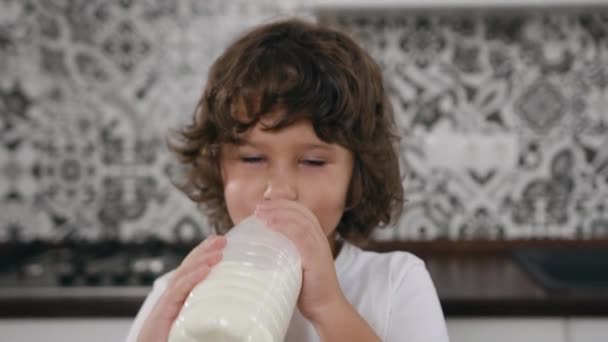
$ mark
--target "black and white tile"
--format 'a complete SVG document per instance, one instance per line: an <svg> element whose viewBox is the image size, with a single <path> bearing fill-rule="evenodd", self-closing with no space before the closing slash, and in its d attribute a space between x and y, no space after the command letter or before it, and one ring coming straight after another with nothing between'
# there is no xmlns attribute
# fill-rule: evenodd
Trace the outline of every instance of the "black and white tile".
<svg viewBox="0 0 608 342"><path fill-rule="evenodd" d="M333 15L321 19L350 32L366 45L383 67L398 118L403 144L402 162L410 177L404 181L410 199L397 231L384 233L383 238L427 238L446 237L452 239L565 237L570 238L608 237L607 205L608 196L608 10L591 13L527 13L444 14L410 15L406 13Z"/></svg>
<svg viewBox="0 0 608 342"><path fill-rule="evenodd" d="M396 229L379 233L378 238L421 239L531 238L562 235L570 238L608 236L608 13L549 13L496 15L457 15L393 13L322 15L319 19L347 29L371 51L383 67L402 136L404 174L409 203ZM163 142L168 129L188 121L204 84L207 67L235 35L254 25L286 14L277 0L244 1L76 0L34 1L0 0L0 241L41 239L58 240L69 238L139 240L153 235L170 240L195 238L208 234L211 229L193 204L169 183L176 165Z"/></svg>

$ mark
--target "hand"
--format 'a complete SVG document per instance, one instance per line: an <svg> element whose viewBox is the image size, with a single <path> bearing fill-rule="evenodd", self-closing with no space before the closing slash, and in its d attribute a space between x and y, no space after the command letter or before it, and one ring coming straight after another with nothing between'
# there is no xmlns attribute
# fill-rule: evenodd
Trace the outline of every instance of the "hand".
<svg viewBox="0 0 608 342"><path fill-rule="evenodd" d="M296 245L301 257L303 269L302 288L298 300L298 307L303 316L313 323L323 320L324 308L334 305L336 301L343 301L344 297L338 283L333 257L328 239L315 215L306 207L297 202L283 199L278 199L259 204L256 208L255 215L266 223L268 227L285 235Z"/></svg>
<svg viewBox="0 0 608 342"><path fill-rule="evenodd" d="M188 295L195 286L207 277L211 268L221 260L222 256L222 251L226 244L226 238L222 236L210 236L193 249L184 259L173 275L167 289L163 294L146 320L143 324L137 340L138 342L167 341L171 327L178 315Z"/></svg>

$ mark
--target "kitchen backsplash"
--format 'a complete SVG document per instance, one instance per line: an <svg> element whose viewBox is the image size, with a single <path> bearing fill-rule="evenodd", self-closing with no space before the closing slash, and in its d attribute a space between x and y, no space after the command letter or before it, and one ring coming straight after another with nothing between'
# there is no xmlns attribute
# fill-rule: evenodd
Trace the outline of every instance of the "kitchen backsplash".
<svg viewBox="0 0 608 342"><path fill-rule="evenodd" d="M608 11L553 12L534 11L430 13L401 11L357 13L319 13L320 20L344 28L367 47L383 66L401 134L403 176L408 199L404 214L394 229L378 231L378 239L503 239L549 237L584 238L608 237ZM167 130L188 121L204 84L207 68L231 39L251 25L286 15L278 0L244 1L194 0L32 1L0 0L0 241L55 240L78 237L95 240L117 238L136 241L153 235L169 240L199 238L212 231L194 204L169 183L178 165L163 143Z"/></svg>

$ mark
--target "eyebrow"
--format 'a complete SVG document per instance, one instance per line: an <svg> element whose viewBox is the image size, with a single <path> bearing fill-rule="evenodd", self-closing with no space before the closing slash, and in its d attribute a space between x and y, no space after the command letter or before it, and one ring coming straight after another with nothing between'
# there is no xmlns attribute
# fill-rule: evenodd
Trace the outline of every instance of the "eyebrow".
<svg viewBox="0 0 608 342"><path fill-rule="evenodd" d="M303 144L297 144L297 146L302 148L309 149L315 149L332 150L332 149L331 145L327 144L317 143L305 143ZM249 146L257 148L261 148L267 145L263 143L259 143L246 140L241 140L235 145L240 146Z"/></svg>

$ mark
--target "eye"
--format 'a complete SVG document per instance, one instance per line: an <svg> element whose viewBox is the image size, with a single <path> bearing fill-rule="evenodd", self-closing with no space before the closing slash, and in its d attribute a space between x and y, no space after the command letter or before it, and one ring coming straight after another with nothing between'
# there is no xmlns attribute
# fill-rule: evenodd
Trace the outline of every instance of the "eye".
<svg viewBox="0 0 608 342"><path fill-rule="evenodd" d="M242 162L247 163L259 163L264 161L264 158L261 156L241 156L240 159Z"/></svg>
<svg viewBox="0 0 608 342"><path fill-rule="evenodd" d="M321 166L325 165L326 162L324 160L306 159L302 161L302 163L308 166L320 167Z"/></svg>

